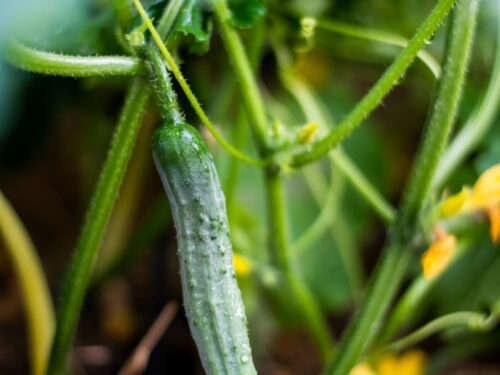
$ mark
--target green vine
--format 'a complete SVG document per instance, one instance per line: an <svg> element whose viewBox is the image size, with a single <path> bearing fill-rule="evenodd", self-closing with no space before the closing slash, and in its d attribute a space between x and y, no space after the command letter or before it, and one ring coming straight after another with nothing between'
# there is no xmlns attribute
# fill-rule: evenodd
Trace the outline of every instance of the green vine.
<svg viewBox="0 0 500 375"><path fill-rule="evenodd" d="M357 26L329 19L312 19L317 28L353 37L400 47L406 47L409 41L405 38L399 35L383 31L370 28ZM430 71L436 79L438 78L441 72L441 67L432 54L423 49L417 53L417 57L421 60Z"/></svg>
<svg viewBox="0 0 500 375"><path fill-rule="evenodd" d="M411 65L415 59L418 53L426 44L434 34L453 6L456 0L440 0L427 18L419 28L406 47L367 94L360 100L356 106L343 120L338 126L330 130L329 134L319 141L313 144L311 148L305 151L300 151L293 156L290 165L296 167L312 162L320 158L326 154L354 131L370 113L380 105L384 97L389 93L392 88L398 84L406 71Z"/></svg>
<svg viewBox="0 0 500 375"><path fill-rule="evenodd" d="M464 326L472 331L481 332L485 332L494 328L498 322L500 318L498 311L494 311L488 316L482 313L474 312L458 312L445 315L435 319L413 332L381 349L382 350L375 352L378 354L385 351L401 351L422 341L434 334L447 329L457 327Z"/></svg>

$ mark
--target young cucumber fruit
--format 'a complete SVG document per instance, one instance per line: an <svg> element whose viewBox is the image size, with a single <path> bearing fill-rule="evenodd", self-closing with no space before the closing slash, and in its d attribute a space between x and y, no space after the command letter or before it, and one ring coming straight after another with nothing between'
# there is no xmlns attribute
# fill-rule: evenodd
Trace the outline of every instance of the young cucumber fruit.
<svg viewBox="0 0 500 375"><path fill-rule="evenodd" d="M154 132L152 143L154 159L170 202L177 233L184 303L190 328L198 348L205 371L209 374L225 374L229 375L248 374L256 374L252 359L246 324L246 317L239 289L237 285L232 259L232 252L224 197L212 157L198 132L191 126L183 122L173 124L168 122Z"/></svg>

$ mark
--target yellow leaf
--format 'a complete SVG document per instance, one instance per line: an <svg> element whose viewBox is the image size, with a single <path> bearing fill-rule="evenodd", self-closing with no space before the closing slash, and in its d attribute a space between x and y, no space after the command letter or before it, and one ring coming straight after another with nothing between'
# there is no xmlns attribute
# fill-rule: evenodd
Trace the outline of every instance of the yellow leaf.
<svg viewBox="0 0 500 375"><path fill-rule="evenodd" d="M46 372L55 326L55 320L51 297L42 266L30 237L16 213L0 190L0 236L3 240L6 249L13 263L25 304L31 367L31 374L36 375L42 375Z"/></svg>

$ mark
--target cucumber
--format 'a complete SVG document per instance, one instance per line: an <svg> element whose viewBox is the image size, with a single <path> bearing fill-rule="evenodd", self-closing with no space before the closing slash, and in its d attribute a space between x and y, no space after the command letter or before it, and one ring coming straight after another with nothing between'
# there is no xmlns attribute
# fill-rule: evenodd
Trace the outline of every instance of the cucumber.
<svg viewBox="0 0 500 375"><path fill-rule="evenodd" d="M156 130L152 139L152 147L155 163L170 202L177 234L184 303L189 325L200 355L203 366L208 374L225 374L229 375L248 374L256 374L252 359L251 350L248 337L246 316L234 271L225 200L212 157L200 135L193 127L182 121L174 122L168 121Z"/></svg>

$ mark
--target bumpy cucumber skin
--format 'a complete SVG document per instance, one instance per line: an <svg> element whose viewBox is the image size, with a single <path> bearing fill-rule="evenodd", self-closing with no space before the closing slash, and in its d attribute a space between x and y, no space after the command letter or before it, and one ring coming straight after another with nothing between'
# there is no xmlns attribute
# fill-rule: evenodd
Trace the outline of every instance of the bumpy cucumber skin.
<svg viewBox="0 0 500 375"><path fill-rule="evenodd" d="M227 219L225 200L211 155L198 132L187 123L174 124L166 124L156 130L152 139L153 156L171 205L177 234L184 303L191 331L197 345L203 365L207 374L247 375L256 373L252 359L246 324L246 316L239 289L237 285L232 259L232 252Z"/></svg>

